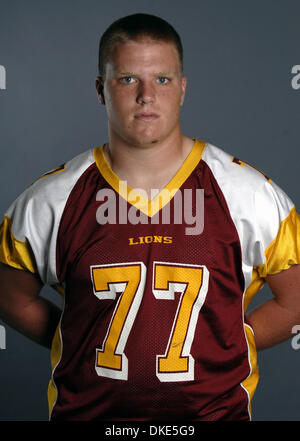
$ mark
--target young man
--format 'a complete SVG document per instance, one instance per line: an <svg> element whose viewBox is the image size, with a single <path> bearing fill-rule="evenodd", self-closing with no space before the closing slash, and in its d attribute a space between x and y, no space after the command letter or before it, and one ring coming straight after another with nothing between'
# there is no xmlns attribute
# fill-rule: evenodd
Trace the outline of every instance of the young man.
<svg viewBox="0 0 300 441"><path fill-rule="evenodd" d="M178 119L186 88L186 79L183 74L181 41L177 33L169 24L159 18L137 13L119 20L111 25L101 38L99 53L99 75L95 82L101 104L106 106L108 121L108 142L78 156L35 182L8 209L1 228L1 285L0 300L1 318L28 337L51 348L53 375L49 385L50 420L147 420L172 419L197 420L249 420L251 416L251 400L258 381L256 350L273 345L290 337L292 326L300 321L300 268L299 217L292 202L272 181L255 169L210 144L182 135ZM246 317L246 309L251 299L267 280L275 296ZM62 291L64 306L62 313L38 294L45 283Z"/></svg>

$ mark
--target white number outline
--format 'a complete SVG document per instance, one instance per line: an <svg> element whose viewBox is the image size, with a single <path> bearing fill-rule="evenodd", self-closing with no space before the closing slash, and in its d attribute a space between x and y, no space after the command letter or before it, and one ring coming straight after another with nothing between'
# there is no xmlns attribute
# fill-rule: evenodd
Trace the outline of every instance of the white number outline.
<svg viewBox="0 0 300 441"><path fill-rule="evenodd" d="M114 309L101 349L96 348L96 352L95 369L98 375L114 379L124 380L128 380L128 360L124 352L127 341L143 296L146 278L146 268L143 262L128 262L130 263L99 265L95 265L90 267L94 293L97 298L101 300L110 299L115 299L117 291L121 293ZM94 269L106 267L117 267L140 266L140 280L135 294L130 306L120 334L118 343L115 349L115 354L120 355L122 360L121 364L122 368L119 370L97 366L98 352L104 352L105 344L111 329L112 323L122 297L125 291L127 284L126 282L108 282L107 284L109 289L105 291L97 291L94 284L93 271Z"/></svg>
<svg viewBox="0 0 300 441"><path fill-rule="evenodd" d="M154 261L152 275L152 291L155 298L163 300L175 300L175 292L180 292L180 297L177 308L165 353L156 356L156 376L161 382L194 381L194 359L190 352L194 337L200 311L205 301L208 290L209 278L209 272L205 265L196 265L168 262L164 262ZM124 352L126 344L140 306L143 297L147 273L147 268L143 262L130 262L126 263L121 263L98 265L94 265L90 267L91 278L93 286L93 293L99 300L112 299L116 299L117 292L121 292L115 307L101 348L96 348L96 352L95 369L98 375L114 379L124 380L128 380L128 360ZM160 290L154 288L156 265L193 268L198 268L202 270L202 282L191 310L190 319L183 346L181 355L189 359L187 372L159 372L159 359L167 357L183 298L187 288L188 282L184 283L168 282L168 290ZM118 309L119 304L127 286L127 282L107 282L108 290L97 291L95 287L93 273L94 269L107 267L125 267L140 265L140 278L137 289L130 306L120 334L119 340L114 353L121 356L122 360L122 368L119 370L97 366L98 352L104 352L105 344L110 332L113 320Z"/></svg>
<svg viewBox="0 0 300 441"><path fill-rule="evenodd" d="M208 285L209 273L207 268L202 265L196 265L166 262L154 262L153 273L153 286L152 290L156 299L169 300L175 300L175 292L180 292L180 297L169 337L169 339L165 353L156 356L156 375L161 382L192 381L194 380L194 359L190 352L194 337L200 311L205 301L208 289ZM167 373L159 372L159 358L166 358L169 351L181 305L185 294L188 283L178 283L169 281L168 286L168 290L159 290L154 288L155 274L155 267L157 265L181 267L197 268L202 270L202 282L191 310L190 319L183 346L181 356L188 358L188 372L169 372Z"/></svg>

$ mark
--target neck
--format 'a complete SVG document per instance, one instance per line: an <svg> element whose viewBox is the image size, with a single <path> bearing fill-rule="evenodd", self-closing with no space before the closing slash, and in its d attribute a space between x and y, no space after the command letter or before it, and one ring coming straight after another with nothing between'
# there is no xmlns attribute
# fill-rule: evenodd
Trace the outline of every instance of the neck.
<svg viewBox="0 0 300 441"><path fill-rule="evenodd" d="M179 133L161 142L157 142L152 144L138 145L129 144L120 139L110 136L109 144L105 148L104 153L109 164L113 171L121 180L125 180L131 188L143 188L149 195L151 188L163 188L171 179L176 173L192 149L193 144L193 140Z"/></svg>

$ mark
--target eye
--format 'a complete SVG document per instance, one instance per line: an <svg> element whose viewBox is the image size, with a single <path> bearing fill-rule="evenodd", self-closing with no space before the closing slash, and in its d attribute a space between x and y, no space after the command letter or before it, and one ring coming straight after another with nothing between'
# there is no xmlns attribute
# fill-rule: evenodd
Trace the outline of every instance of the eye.
<svg viewBox="0 0 300 441"><path fill-rule="evenodd" d="M124 76L126 77L122 77L120 80L121 82L126 84L130 84L134 81L133 77L129 76Z"/></svg>
<svg viewBox="0 0 300 441"><path fill-rule="evenodd" d="M161 84L165 84L169 82L169 79L165 77L158 77L157 81Z"/></svg>

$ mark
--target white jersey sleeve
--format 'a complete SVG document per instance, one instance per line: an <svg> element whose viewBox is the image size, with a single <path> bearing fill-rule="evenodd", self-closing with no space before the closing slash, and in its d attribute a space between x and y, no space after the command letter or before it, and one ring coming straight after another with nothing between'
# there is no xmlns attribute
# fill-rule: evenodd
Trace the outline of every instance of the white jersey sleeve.
<svg viewBox="0 0 300 441"><path fill-rule="evenodd" d="M224 195L230 213L238 233L240 241L242 254L242 265L245 281L245 290L249 289L246 296L246 307L254 295L264 283L267 275L274 274L286 269L295 264L300 264L300 217L297 212L294 204L284 191L263 173L248 164L208 143L202 158L210 167Z"/></svg>
<svg viewBox="0 0 300 441"><path fill-rule="evenodd" d="M94 160L92 149L79 155L62 166L45 174L25 190L9 207L0 226L0 261L15 268L29 271L38 274L44 284L54 285L58 284L56 272L56 241L60 221L67 199L73 187L81 175Z"/></svg>

